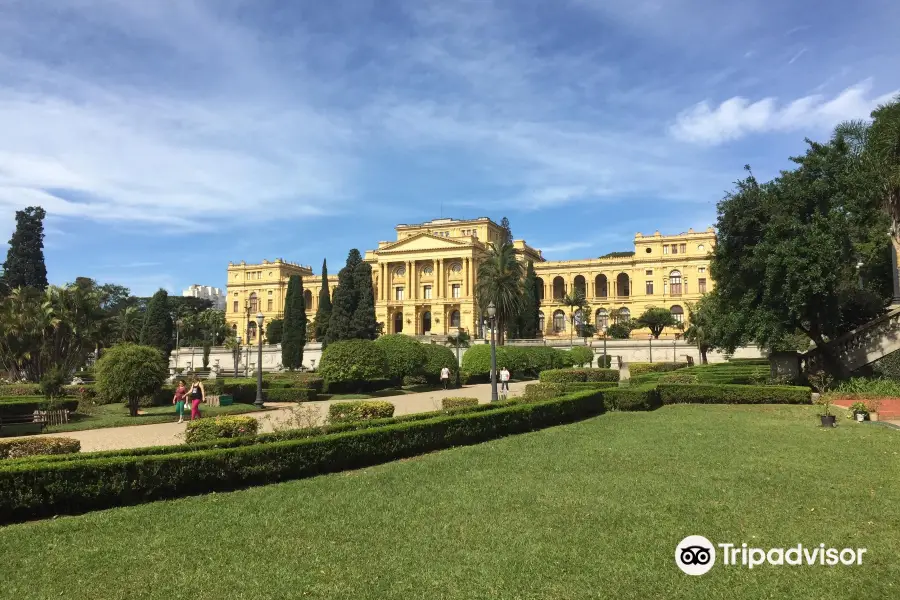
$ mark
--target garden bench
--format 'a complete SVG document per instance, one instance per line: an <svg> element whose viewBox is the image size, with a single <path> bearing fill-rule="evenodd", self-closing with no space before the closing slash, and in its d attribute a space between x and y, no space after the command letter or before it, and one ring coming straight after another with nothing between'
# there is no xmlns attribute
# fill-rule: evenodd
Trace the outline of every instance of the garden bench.
<svg viewBox="0 0 900 600"><path fill-rule="evenodd" d="M35 420L35 414L26 414L22 415L16 415L0 417L0 437L9 437L33 434L42 432L46 425L45 421L41 420Z"/></svg>

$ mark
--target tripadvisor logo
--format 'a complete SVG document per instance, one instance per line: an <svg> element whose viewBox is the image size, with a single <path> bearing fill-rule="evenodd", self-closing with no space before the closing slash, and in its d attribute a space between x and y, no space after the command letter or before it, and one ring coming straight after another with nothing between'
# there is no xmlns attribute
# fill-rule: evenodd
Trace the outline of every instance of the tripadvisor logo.
<svg viewBox="0 0 900 600"><path fill-rule="evenodd" d="M750 569L766 564L773 566L814 566L861 565L863 556L868 550L864 548L845 548L840 550L835 548L826 548L824 544L808 547L801 544L787 548L773 548L768 550L750 547L745 543L738 545L731 543L714 544L703 536L691 535L682 540L676 547L675 560L678 567L685 573L691 575L704 575L716 564L717 554L721 557L721 564L731 567L746 567Z"/></svg>

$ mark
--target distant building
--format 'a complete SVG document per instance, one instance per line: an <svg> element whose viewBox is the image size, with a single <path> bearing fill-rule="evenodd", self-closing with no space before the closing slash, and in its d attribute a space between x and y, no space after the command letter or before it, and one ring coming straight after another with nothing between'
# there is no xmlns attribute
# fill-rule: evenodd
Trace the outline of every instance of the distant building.
<svg viewBox="0 0 900 600"><path fill-rule="evenodd" d="M205 286L195 284L183 291L183 297L193 297L208 300L213 303L213 308L220 310L225 310L226 302L225 296L220 288Z"/></svg>

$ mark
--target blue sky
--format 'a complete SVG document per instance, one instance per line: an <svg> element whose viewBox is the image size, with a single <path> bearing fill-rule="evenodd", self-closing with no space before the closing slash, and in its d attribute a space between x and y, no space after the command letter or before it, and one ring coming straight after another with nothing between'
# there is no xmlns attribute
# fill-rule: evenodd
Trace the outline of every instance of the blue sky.
<svg viewBox="0 0 900 600"><path fill-rule="evenodd" d="M510 218L514 232L553 259L580 258L629 249L635 231L673 233L714 224L715 205L748 162L760 177L770 178L803 148L803 137L824 138L840 120L863 117L900 88L900 2L883 0L835 1L687 0L333 0L329 2L249 0L41 0L0 2L0 239L9 239L15 210L36 203L48 210L46 254L51 282L63 283L81 275L129 286L138 295L163 287L178 292L191 283L224 286L227 261L283 258L319 267L325 257L336 271L352 246L365 250L394 237L393 226L445 216Z"/></svg>

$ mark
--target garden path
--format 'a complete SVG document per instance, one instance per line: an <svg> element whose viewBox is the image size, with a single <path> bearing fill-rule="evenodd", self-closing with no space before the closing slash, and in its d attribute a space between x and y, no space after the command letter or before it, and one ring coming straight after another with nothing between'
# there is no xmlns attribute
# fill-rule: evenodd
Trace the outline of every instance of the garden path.
<svg viewBox="0 0 900 600"><path fill-rule="evenodd" d="M47 434L47 437L66 437L80 440L82 452L123 449L162 445L182 444L186 424L168 423L109 428ZM480 403L490 402L490 384L478 384L456 389L425 392L393 397L377 398L395 404L395 416L440 410L443 397L477 397ZM260 432L272 431L278 424L285 423L292 415L291 408L298 406L294 403L266 403L272 410L242 414L260 419ZM332 401L316 401L302 404L309 408L309 418L318 424L322 424ZM510 397L523 393L525 382L510 383Z"/></svg>

